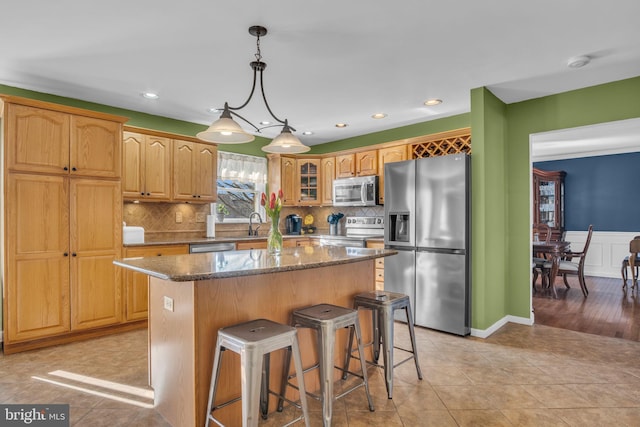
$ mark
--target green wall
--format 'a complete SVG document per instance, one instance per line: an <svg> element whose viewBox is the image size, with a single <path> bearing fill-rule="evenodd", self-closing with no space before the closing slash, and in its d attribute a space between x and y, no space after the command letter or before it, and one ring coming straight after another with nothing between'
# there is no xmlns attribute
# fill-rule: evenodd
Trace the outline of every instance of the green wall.
<svg viewBox="0 0 640 427"><path fill-rule="evenodd" d="M506 304L507 291L506 278L506 266L508 255L506 243L507 204L505 159L506 129L505 105L489 91L483 87L471 91L472 167L472 305L472 327L476 329L486 329L509 313Z"/></svg>
<svg viewBox="0 0 640 427"><path fill-rule="evenodd" d="M470 113L466 113L457 115L397 128L344 139L314 146L311 147L310 154L322 154L349 149L415 137L463 128L470 126Z"/></svg>
<svg viewBox="0 0 640 427"><path fill-rule="evenodd" d="M504 232L507 250L507 313L516 316L529 317L530 309L530 261L529 256L530 234L530 196L529 181L530 171L529 134L640 117L640 77L628 79L508 105L506 106L507 120L506 169L507 183L507 223ZM473 138L474 152L476 140ZM596 231L598 224L593 224Z"/></svg>

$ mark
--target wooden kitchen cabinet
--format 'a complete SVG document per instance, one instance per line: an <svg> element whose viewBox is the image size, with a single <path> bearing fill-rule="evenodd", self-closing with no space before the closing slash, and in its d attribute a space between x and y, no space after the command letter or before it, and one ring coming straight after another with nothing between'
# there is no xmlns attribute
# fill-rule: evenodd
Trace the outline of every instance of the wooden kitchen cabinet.
<svg viewBox="0 0 640 427"><path fill-rule="evenodd" d="M378 165L377 161L378 155L377 150L366 150L368 151L355 152L355 165L356 169L355 171L357 176L369 176L378 174Z"/></svg>
<svg viewBox="0 0 640 427"><path fill-rule="evenodd" d="M265 240L249 240L251 241L246 241L236 242L236 250L262 249L266 249L267 247L267 241Z"/></svg>
<svg viewBox="0 0 640 427"><path fill-rule="evenodd" d="M170 201L171 195L172 140L169 138L146 134L124 131L123 136L123 172L122 179L123 195L124 199L164 201Z"/></svg>
<svg viewBox="0 0 640 427"><path fill-rule="evenodd" d="M6 139L12 143L6 145L6 168L11 171L17 171L80 176L92 176L110 178L119 178L121 174L121 144L122 126L120 122L94 117L88 117L41 107L51 105L37 101L23 100L26 105L6 101ZM10 101L14 98L6 97Z"/></svg>
<svg viewBox="0 0 640 427"><path fill-rule="evenodd" d="M379 203L384 205L384 165L387 163L403 161L408 159L407 149L406 145L399 145L401 146L396 146L379 149L377 158L378 162L379 184Z"/></svg>
<svg viewBox="0 0 640 427"><path fill-rule="evenodd" d="M69 200L68 178L60 176L46 176L15 173L8 175L7 186L6 215L5 222L12 225L5 228L6 261L4 281L6 302L5 343L39 338L70 332L70 302L69 275L70 271L69 222L68 212Z"/></svg>
<svg viewBox="0 0 640 427"><path fill-rule="evenodd" d="M283 206L297 206L296 180L297 182L296 172L297 170L296 159L291 157L282 156L280 160L280 178L281 188L283 192ZM269 189L270 192L274 192L278 190L274 188L275 189Z"/></svg>
<svg viewBox="0 0 640 427"><path fill-rule="evenodd" d="M335 157L327 157L321 159L320 175L321 179L320 194L320 203L324 206L331 206L333 202L333 181L336 177L336 161Z"/></svg>
<svg viewBox="0 0 640 427"><path fill-rule="evenodd" d="M296 186L295 191L298 196L297 205L300 206L315 206L320 205L320 185L321 181L320 174L320 159L314 158L315 159L302 158L296 160Z"/></svg>
<svg viewBox="0 0 640 427"><path fill-rule="evenodd" d="M143 320L148 318L148 275L127 269L123 271L124 310L124 321L128 322L130 321ZM189 245L154 245L152 246L130 247L125 248L125 257L146 257L189 254Z"/></svg>
<svg viewBox="0 0 640 427"><path fill-rule="evenodd" d="M336 156L336 178L346 178L356 176L362 176L377 175L378 171L377 158L377 150L367 150L354 153L344 154Z"/></svg>
<svg viewBox="0 0 640 427"><path fill-rule="evenodd" d="M1 96L4 125L4 224L5 228L3 282L5 293L4 353L8 353L71 341L117 329L121 318L121 279L113 261L120 257L122 240L122 192L120 183L123 117L11 96Z"/></svg>
<svg viewBox="0 0 640 427"><path fill-rule="evenodd" d="M346 178L350 177L355 176L355 155L351 153L349 154L336 155L336 166L335 170L336 178Z"/></svg>
<svg viewBox="0 0 640 427"><path fill-rule="evenodd" d="M217 172L217 149L216 145L198 143L189 141L174 140L173 159L173 200L178 200L194 202L215 202L217 198L216 182Z"/></svg>
<svg viewBox="0 0 640 427"><path fill-rule="evenodd" d="M8 317L7 338L9 342L35 339L77 330L113 324L120 322L120 286L119 271L112 262L120 256L122 234L121 191L119 181L24 174L8 175L8 189L7 220L12 226L7 237L7 313Z"/></svg>

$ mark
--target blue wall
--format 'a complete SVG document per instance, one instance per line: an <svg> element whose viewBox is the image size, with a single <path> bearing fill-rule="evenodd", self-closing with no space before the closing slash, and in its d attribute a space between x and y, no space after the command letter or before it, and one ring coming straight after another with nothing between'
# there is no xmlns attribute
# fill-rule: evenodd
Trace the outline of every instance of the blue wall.
<svg viewBox="0 0 640 427"><path fill-rule="evenodd" d="M544 170L562 170L567 173L565 181L565 229L571 231L587 230L589 224L594 224L594 231L616 231L633 232L640 231L640 152L632 153L541 162L535 162L534 167Z"/></svg>

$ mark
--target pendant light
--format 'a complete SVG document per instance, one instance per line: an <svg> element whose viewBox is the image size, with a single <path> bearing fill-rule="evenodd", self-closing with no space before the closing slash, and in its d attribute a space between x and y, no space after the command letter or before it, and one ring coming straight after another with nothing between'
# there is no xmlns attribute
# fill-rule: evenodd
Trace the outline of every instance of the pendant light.
<svg viewBox="0 0 640 427"><path fill-rule="evenodd" d="M272 112L265 95L263 80L263 72L266 67L266 63L262 61L260 46L260 38L267 34L267 28L260 26L253 26L249 28L249 33L257 38L257 51L255 55L256 61L252 61L250 65L253 71L253 83L248 99L238 107L230 107L226 101L220 118L211 124L208 129L195 135L201 140L219 144L239 144L253 141L255 137L245 131L233 118L235 116L251 126L258 134L264 129L276 126L282 126L282 132L267 145L262 147L263 151L271 153L302 153L310 150L310 147L306 146L291 132L296 130L289 125L287 119L281 120ZM259 73L260 89L264 103L268 112L278 124L269 126L259 127L236 112L249 104L255 91Z"/></svg>

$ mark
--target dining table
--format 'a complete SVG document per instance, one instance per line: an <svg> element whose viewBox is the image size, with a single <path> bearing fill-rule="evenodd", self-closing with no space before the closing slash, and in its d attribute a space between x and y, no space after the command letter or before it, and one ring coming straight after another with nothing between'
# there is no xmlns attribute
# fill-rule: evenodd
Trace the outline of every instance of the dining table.
<svg viewBox="0 0 640 427"><path fill-rule="evenodd" d="M533 254L541 254L546 258L550 260L552 264L551 270L549 272L549 278L548 285L551 289L553 297L557 298L557 292L554 284L558 271L561 259L566 253L570 251L570 242L562 240L563 241L551 241L547 242L543 241L534 241L532 244Z"/></svg>

